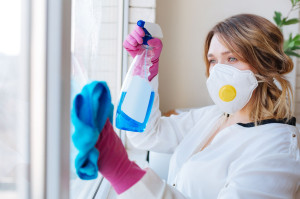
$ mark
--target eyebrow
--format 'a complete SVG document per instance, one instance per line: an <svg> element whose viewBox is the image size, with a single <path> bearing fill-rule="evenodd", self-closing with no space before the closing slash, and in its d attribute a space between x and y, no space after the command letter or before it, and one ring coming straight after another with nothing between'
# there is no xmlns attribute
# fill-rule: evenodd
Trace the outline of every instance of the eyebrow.
<svg viewBox="0 0 300 199"><path fill-rule="evenodd" d="M223 55L233 53L230 51L226 51L224 52L220 53ZM208 57L212 57L215 56L211 53L210 53L206 56Z"/></svg>

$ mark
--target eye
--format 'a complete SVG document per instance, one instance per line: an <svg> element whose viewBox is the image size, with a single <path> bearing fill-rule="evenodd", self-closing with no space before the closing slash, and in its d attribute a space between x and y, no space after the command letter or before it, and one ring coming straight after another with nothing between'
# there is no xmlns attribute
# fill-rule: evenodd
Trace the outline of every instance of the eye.
<svg viewBox="0 0 300 199"><path fill-rule="evenodd" d="M212 59L210 59L209 62L209 64L215 64L216 62L216 60Z"/></svg>
<svg viewBox="0 0 300 199"><path fill-rule="evenodd" d="M230 62L236 62L237 60L237 59L233 57L229 57L228 60Z"/></svg>

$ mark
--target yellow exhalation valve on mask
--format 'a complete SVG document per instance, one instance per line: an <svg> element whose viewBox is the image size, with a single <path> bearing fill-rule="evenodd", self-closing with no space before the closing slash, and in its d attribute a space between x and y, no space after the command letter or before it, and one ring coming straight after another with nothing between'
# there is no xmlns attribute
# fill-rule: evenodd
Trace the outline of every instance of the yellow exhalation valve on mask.
<svg viewBox="0 0 300 199"><path fill-rule="evenodd" d="M219 96L221 100L225 102L229 102L233 100L234 100L234 99L236 96L236 90L233 86L229 85L224 85L226 86L221 87L219 91Z"/></svg>
<svg viewBox="0 0 300 199"><path fill-rule="evenodd" d="M258 85L258 82L254 74L251 70L240 70L230 65L220 64L218 63L211 68L209 76L207 80L207 85L208 91L212 99L219 108L225 113L232 114L242 109L249 101L251 97L253 92Z"/></svg>

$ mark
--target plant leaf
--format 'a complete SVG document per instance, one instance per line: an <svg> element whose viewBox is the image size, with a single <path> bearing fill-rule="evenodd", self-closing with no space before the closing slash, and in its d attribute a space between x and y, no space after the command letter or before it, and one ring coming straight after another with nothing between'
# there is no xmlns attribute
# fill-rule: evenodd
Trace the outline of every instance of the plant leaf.
<svg viewBox="0 0 300 199"><path fill-rule="evenodd" d="M299 44L297 47L296 45L292 48L290 49L294 51L295 50L296 50L300 49L300 48Z"/></svg>
<svg viewBox="0 0 300 199"><path fill-rule="evenodd" d="M286 53L284 54L287 54L289 56L293 56L300 57L300 55L298 53L291 51L293 50L288 50L284 52Z"/></svg>
<svg viewBox="0 0 300 199"><path fill-rule="evenodd" d="M299 41L300 39L300 34L297 34L293 39L293 41Z"/></svg>
<svg viewBox="0 0 300 199"><path fill-rule="evenodd" d="M300 46L300 41L294 41L294 46Z"/></svg>
<svg viewBox="0 0 300 199"><path fill-rule="evenodd" d="M294 18L287 20L286 22L286 19L283 23L283 25L290 25L295 24L299 22L299 19L295 18Z"/></svg>
<svg viewBox="0 0 300 199"><path fill-rule="evenodd" d="M291 34L290 32L288 41L291 42L293 40L292 33Z"/></svg>
<svg viewBox="0 0 300 199"><path fill-rule="evenodd" d="M283 18L281 22L281 26L282 26L286 23L287 17L286 17L284 18Z"/></svg>
<svg viewBox="0 0 300 199"><path fill-rule="evenodd" d="M273 18L275 22L278 27L281 27L282 23L281 16L282 18L282 16L281 12L274 11L276 12L274 12L275 14Z"/></svg>
<svg viewBox="0 0 300 199"><path fill-rule="evenodd" d="M283 46L285 52L288 48L288 44L289 44L288 40L285 40Z"/></svg>
<svg viewBox="0 0 300 199"><path fill-rule="evenodd" d="M295 42L293 41L291 42L289 42L288 47L289 48L291 48L295 46Z"/></svg>

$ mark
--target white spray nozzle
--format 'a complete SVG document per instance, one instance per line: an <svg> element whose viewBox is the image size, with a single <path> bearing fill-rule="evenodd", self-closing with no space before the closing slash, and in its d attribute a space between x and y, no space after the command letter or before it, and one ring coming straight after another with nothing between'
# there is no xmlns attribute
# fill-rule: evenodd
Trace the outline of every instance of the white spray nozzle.
<svg viewBox="0 0 300 199"><path fill-rule="evenodd" d="M157 24L148 22L145 22L144 27L153 37L159 38L163 38L163 35L161 27Z"/></svg>

